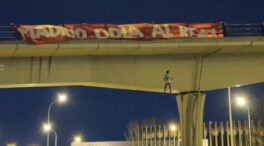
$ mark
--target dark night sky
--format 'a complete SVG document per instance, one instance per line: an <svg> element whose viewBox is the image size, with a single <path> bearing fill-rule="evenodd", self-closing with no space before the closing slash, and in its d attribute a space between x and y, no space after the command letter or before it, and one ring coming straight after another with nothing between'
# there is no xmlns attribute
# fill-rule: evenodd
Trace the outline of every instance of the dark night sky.
<svg viewBox="0 0 264 146"><path fill-rule="evenodd" d="M221 21L228 22L262 22L264 17L263 12L264 0L186 0L92 0L45 0L2 0L0 3L0 23L8 24L12 22L19 24L52 24L75 23L112 23L116 24L123 23L155 22L155 23L178 22L208 22L215 18Z"/></svg>
<svg viewBox="0 0 264 146"><path fill-rule="evenodd" d="M27 146L31 144L45 145L46 136L41 131L41 122L46 120L47 110L49 104L58 91L66 91L69 95L70 101L64 105L55 105L52 109L52 117L54 124L59 136L59 146L66 146L70 144L71 138L74 133L83 133L86 141L123 140L123 134L129 120L138 120L154 116L164 121L169 121L178 118L177 106L173 96L154 93L118 90L87 87L54 87L50 88L31 88L9 89L0 89L0 145L4 145L6 142L17 141L19 146ZM177 22L210 22L215 18L221 21L236 23L263 22L264 18L263 12L264 0L202 0L198 1L192 0L96 0L55 0L2 0L0 3L0 24L8 24L12 22L18 24L52 24L75 23L115 23L113 24L152 22L158 23ZM226 89L219 90L207 92L207 98L205 108L205 121L228 120L227 97ZM233 88L234 94L243 92L250 96L254 96L263 92L264 84L237 88ZM234 119L246 119L246 111L237 108L234 104Z"/></svg>

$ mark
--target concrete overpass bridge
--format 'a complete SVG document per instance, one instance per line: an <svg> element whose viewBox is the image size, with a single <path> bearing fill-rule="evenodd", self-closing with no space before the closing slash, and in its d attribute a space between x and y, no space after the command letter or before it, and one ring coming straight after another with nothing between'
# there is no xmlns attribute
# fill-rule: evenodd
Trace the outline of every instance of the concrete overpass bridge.
<svg viewBox="0 0 264 146"><path fill-rule="evenodd" d="M173 78L173 87L175 93L189 91L218 89L239 84L250 84L264 81L263 70L264 37L230 37L228 38L219 38L197 39L193 38L152 41L120 41L109 40L87 41L74 41L52 44L32 45L22 41L0 41L0 62L1 66L0 77L0 82L2 87L6 86L10 87L13 84L20 86L19 84L40 84L45 83L62 85L63 84L71 84L92 82L93 83L116 84L124 86L132 86L136 88L149 88L160 92L163 87L163 77L164 73L167 69L171 70Z"/></svg>
<svg viewBox="0 0 264 146"><path fill-rule="evenodd" d="M52 44L32 45L22 41L0 41L0 88L21 87L60 86L80 85L133 90L138 90L156 92L163 92L163 76L166 70L170 69L173 80L172 87L174 93L178 93L177 100L183 132L183 142L185 146L197 146L201 145L202 134L203 110L205 95L202 91L228 87L238 85L255 83L264 81L264 37L228 37L224 38L212 38L202 39L188 38L151 41L101 40L73 41Z"/></svg>

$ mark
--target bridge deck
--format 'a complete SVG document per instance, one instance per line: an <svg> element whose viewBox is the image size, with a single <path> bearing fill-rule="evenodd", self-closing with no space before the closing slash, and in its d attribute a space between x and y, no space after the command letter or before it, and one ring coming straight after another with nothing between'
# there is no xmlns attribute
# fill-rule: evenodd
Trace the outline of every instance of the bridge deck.
<svg viewBox="0 0 264 146"><path fill-rule="evenodd" d="M103 83L91 82L70 82L68 83L43 83L19 84L0 84L0 89L3 88L18 88L35 87L47 87L64 86L86 86L91 87L108 88L116 89L127 90L141 91L150 92L163 93L164 91L164 89L158 88L151 88L135 86L124 85L116 84ZM172 94L176 94L180 92L177 90L172 90Z"/></svg>
<svg viewBox="0 0 264 146"><path fill-rule="evenodd" d="M72 56L95 55L144 55L167 54L201 54L215 50L221 48L221 51L218 53L255 53L264 52L264 37L236 37L214 38L190 38L170 39L166 40L144 41L113 40L94 40L72 41L59 43L49 44L35 45L29 44L24 41L0 41L0 57L23 57L46 56Z"/></svg>

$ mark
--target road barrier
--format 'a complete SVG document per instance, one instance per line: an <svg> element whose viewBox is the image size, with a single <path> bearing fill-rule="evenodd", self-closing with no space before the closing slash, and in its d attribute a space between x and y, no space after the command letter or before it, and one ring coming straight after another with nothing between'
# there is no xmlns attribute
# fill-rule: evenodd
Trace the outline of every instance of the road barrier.
<svg viewBox="0 0 264 146"><path fill-rule="evenodd" d="M181 140L181 134L179 125L177 125L175 131L170 130L170 126L166 125L145 125L140 128L139 132L133 141L136 146L180 146ZM204 123L204 127L203 134L204 144L210 146L230 146L231 136L229 130L230 130L229 126L229 122L211 122L207 123ZM240 121L235 122L234 120L233 125L234 146L249 146L248 124L247 120L242 122ZM252 129L252 146L263 146L264 142L264 132L263 121L251 121Z"/></svg>

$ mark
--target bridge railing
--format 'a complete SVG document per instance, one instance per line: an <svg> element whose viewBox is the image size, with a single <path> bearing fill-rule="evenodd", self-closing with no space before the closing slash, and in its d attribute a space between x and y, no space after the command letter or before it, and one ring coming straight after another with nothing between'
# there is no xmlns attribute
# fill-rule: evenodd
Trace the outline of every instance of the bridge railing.
<svg viewBox="0 0 264 146"><path fill-rule="evenodd" d="M4 24L0 24L0 40L21 40L20 36L19 36L15 30L9 25Z"/></svg>
<svg viewBox="0 0 264 146"><path fill-rule="evenodd" d="M223 23L224 29L224 35L225 37L229 37L248 36L264 36L264 22L262 23L246 23L242 24L228 23ZM21 38L18 34L10 25L6 24L0 24L0 40L21 40Z"/></svg>
<svg viewBox="0 0 264 146"><path fill-rule="evenodd" d="M228 23L224 23L224 36L228 37L243 36L262 36L264 35L263 33L264 29L263 28L263 24L261 23L254 23L240 24Z"/></svg>

